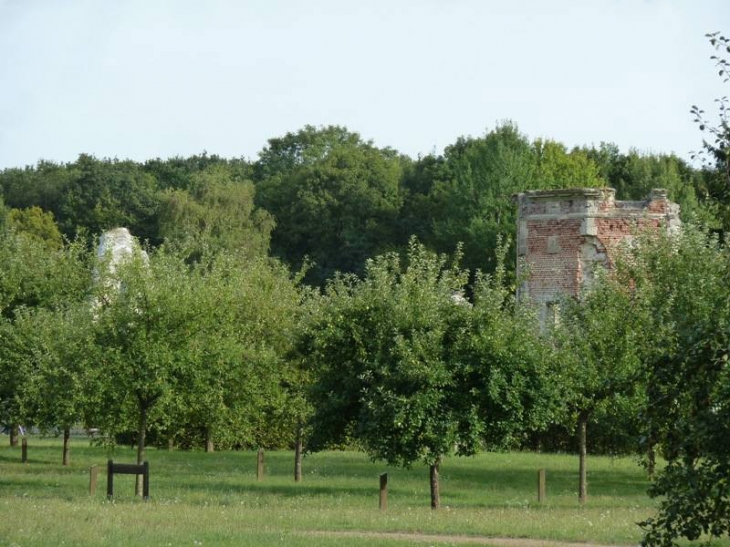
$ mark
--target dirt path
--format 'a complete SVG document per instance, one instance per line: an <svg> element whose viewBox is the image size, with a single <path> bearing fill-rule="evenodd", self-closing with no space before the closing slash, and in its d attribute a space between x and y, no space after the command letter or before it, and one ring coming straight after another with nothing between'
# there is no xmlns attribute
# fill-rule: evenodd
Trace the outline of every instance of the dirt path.
<svg viewBox="0 0 730 547"><path fill-rule="evenodd" d="M572 542L518 538L504 538L456 535L443 535L396 532L336 531L312 531L308 532L301 532L301 535L321 537L362 538L387 539L418 542L427 542L432 544L445 543L464 545L486 545L502 547L611 547L603 544Z"/></svg>

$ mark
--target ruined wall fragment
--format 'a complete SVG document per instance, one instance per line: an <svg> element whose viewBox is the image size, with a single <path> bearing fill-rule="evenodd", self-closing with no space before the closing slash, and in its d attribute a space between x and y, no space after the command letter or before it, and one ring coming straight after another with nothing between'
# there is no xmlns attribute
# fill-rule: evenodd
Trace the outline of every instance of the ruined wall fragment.
<svg viewBox="0 0 730 547"><path fill-rule="evenodd" d="M633 237L642 229L658 229L661 225L673 230L679 226L679 206L669 201L665 190L655 189L645 201L615 201L615 190L610 188L575 188L567 189L523 192L515 196L518 208L517 243L518 277L523 280L518 295L521 300L530 300L539 306L542 321L546 319L552 305L565 295L576 296L582 287L591 282L598 268L610 267L612 251L622 242Z"/></svg>

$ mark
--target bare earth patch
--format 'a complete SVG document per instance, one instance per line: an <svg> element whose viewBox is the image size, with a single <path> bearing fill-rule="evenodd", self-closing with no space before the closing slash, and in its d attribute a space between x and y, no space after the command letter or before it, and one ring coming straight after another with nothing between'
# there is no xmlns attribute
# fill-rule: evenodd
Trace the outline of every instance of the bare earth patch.
<svg viewBox="0 0 730 547"><path fill-rule="evenodd" d="M301 535L320 537L365 538L401 540L417 542L444 543L471 545L487 545L505 547L611 547L604 544L542 540L523 538L504 538L458 535L443 535L397 532L322 531L301 532Z"/></svg>

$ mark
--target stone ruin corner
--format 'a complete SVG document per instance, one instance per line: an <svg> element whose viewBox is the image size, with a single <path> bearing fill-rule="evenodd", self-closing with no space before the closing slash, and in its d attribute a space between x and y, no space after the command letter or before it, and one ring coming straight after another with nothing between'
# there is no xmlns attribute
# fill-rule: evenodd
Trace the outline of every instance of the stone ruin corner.
<svg viewBox="0 0 730 547"><path fill-rule="evenodd" d="M610 268L612 251L622 242L631 240L639 230L664 228L675 231L680 226L679 205L668 200L667 190L654 188L646 199L641 201L617 201L613 188L572 188L566 189L527 191L513 196L518 208L516 243L518 278L526 277L518 290L518 298L523 301L530 300L539 307L541 322L545 321L553 305L566 295L577 296L583 286L590 284L598 268Z"/></svg>

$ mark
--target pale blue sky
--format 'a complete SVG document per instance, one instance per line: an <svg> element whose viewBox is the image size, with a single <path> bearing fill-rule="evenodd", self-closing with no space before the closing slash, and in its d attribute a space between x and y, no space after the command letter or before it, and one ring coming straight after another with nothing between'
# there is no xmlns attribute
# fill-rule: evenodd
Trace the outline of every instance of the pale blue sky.
<svg viewBox="0 0 730 547"><path fill-rule="evenodd" d="M624 151L674 152L684 158L699 147L702 139L688 111L696 103L713 113L713 99L729 92L714 70L705 33L718 30L730 36L730 2L726 0L523 0L497 2L488 0L177 0L0 0L0 168L33 164L39 160L72 161L81 153L139 160L203 152L254 159L269 138L310 125L341 124L382 146L389 146L412 156L439 151L462 135L480 135L503 119L512 119L529 138L547 137L572 145L614 142Z"/></svg>

